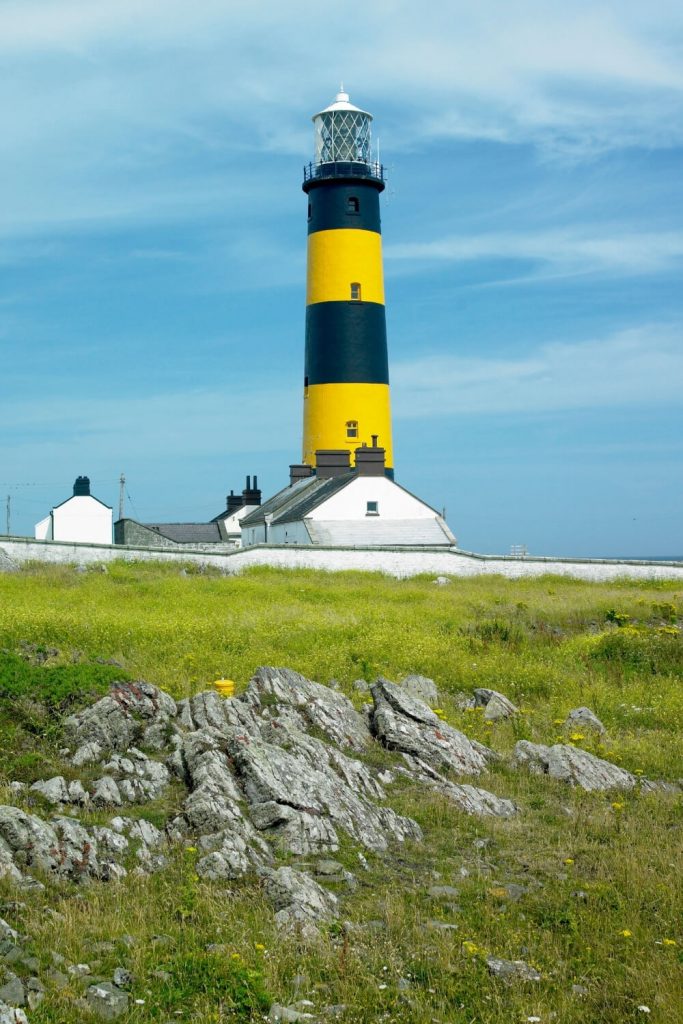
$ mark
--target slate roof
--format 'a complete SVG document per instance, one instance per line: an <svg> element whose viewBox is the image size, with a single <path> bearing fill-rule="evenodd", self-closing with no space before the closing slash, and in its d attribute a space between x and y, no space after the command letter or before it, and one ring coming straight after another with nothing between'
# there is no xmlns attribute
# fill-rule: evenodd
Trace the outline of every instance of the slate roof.
<svg viewBox="0 0 683 1024"><path fill-rule="evenodd" d="M340 491L358 477L356 473L346 473L342 476L319 480L314 478L316 486L312 486L290 503L278 514L272 520L273 525L301 520L312 511L333 495Z"/></svg>
<svg viewBox="0 0 683 1024"><path fill-rule="evenodd" d="M143 523L141 525L177 543L216 543L224 540L217 522L209 523L163 523L159 524Z"/></svg>
<svg viewBox="0 0 683 1024"><path fill-rule="evenodd" d="M319 480L314 476L299 479L295 483L286 486L241 520L240 525L243 527L260 525L265 522L265 516L270 514L274 517L283 513L288 505L312 489L326 482Z"/></svg>

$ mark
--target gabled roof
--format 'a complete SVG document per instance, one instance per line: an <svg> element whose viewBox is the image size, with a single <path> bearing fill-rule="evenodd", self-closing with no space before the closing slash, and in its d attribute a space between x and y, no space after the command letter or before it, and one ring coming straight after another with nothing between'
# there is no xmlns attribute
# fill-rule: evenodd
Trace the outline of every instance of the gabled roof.
<svg viewBox="0 0 683 1024"><path fill-rule="evenodd" d="M53 506L53 511L65 505L76 498L89 498L101 505L105 508L111 511L112 507L107 505L99 499L95 498L91 493L87 495L72 495L57 505Z"/></svg>
<svg viewBox="0 0 683 1024"><path fill-rule="evenodd" d="M315 475L298 480L282 489L257 508L242 519L240 524L242 527L255 526L264 523L266 515L275 517L283 512L288 505L298 499L303 493L307 493L316 486L327 481L319 481Z"/></svg>

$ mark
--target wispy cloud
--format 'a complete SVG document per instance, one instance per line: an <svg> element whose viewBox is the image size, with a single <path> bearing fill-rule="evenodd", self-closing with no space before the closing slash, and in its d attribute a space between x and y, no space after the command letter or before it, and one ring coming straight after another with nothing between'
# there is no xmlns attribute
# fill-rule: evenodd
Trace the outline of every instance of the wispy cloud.
<svg viewBox="0 0 683 1024"><path fill-rule="evenodd" d="M0 4L0 51L5 75L0 125L5 230L19 231L24 224L130 219L141 214L163 220L184 211L250 201L257 158L277 153L305 158L311 144L306 122L313 96L327 101L342 76L356 97L382 111L383 141L388 151L427 145L435 139L492 139L506 143L530 143L549 153L595 153L622 146L667 147L683 144L683 10L663 0L648 6L616 2L562 4L557 0L495 0L435 2L416 26L414 5L406 0L385 0L365 10L357 26L345 7L313 8L309 2L241 4L233 0L205 0L192 6L183 0L158 0L17 0ZM209 163L224 169L223 182L199 169ZM249 166L249 174L227 175L228 168Z"/></svg>
<svg viewBox="0 0 683 1024"><path fill-rule="evenodd" d="M596 233L596 227L572 228L563 230L497 233L455 236L423 243L403 243L386 247L385 256L389 264L407 261L412 265L422 262L450 262L459 263L482 260L530 261L550 269L570 274L600 272L624 275L655 273L676 265L683 257L683 232Z"/></svg>
<svg viewBox="0 0 683 1024"><path fill-rule="evenodd" d="M621 332L609 337L572 344L555 343L547 344L520 358L464 358L441 354L399 363L393 367L392 386L396 416L405 419L480 414L534 414L565 410L596 409L675 405L681 404L680 382L683 378L683 325L653 325Z"/></svg>

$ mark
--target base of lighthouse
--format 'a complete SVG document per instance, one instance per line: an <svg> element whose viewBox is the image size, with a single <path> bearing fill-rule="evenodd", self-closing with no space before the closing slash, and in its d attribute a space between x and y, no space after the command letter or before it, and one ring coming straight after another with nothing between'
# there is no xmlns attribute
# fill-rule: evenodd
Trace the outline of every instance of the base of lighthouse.
<svg viewBox="0 0 683 1024"><path fill-rule="evenodd" d="M290 466L290 483L241 520L242 547L258 544L346 547L453 547L458 543L442 516L425 502L395 482L386 473L386 453L382 447L361 446L354 451L355 465L351 467L351 453L342 449L318 450L315 454L316 470L303 463Z"/></svg>

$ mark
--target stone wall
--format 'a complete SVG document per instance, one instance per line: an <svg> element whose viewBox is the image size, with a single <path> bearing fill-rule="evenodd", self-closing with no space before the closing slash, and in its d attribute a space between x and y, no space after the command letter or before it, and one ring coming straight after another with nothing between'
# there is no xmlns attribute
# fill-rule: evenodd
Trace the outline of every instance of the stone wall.
<svg viewBox="0 0 683 1024"><path fill-rule="evenodd" d="M0 549L18 566L28 561L82 564L108 563L116 560L135 561L170 561L212 566L232 575L251 565L267 565L284 568L311 568L331 571L354 570L375 571L398 577L408 577L424 573L445 576L467 576L483 574L497 574L512 578L550 574L568 576L591 581L601 581L627 577L635 579L675 579L683 581L683 563L596 559L571 559L480 555L455 549L385 549L292 547L259 546L223 552L180 549L171 550L115 545L89 545L0 537Z"/></svg>

